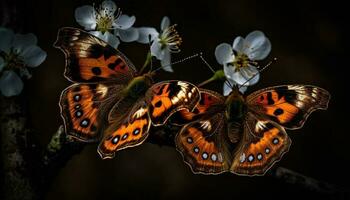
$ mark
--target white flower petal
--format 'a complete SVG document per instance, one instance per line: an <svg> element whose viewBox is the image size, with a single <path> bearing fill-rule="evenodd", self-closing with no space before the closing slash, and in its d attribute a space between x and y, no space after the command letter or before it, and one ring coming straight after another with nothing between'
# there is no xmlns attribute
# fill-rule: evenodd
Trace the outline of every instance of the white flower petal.
<svg viewBox="0 0 350 200"><path fill-rule="evenodd" d="M26 51L26 49L31 47L32 46L37 44L37 38L34 34L30 33L28 34L16 34L13 41L13 46L14 50L18 53L25 51Z"/></svg>
<svg viewBox="0 0 350 200"><path fill-rule="evenodd" d="M21 79L15 72L11 70L7 70L6 72L5 70L0 78L0 90L3 95L7 97L8 97L20 94L23 88L23 83Z"/></svg>
<svg viewBox="0 0 350 200"><path fill-rule="evenodd" d="M171 54L169 50L167 49L165 50L164 51L164 56L162 60L161 59L161 63L162 69L168 72L173 72L173 70L171 64Z"/></svg>
<svg viewBox="0 0 350 200"><path fill-rule="evenodd" d="M240 37L242 36L237 36L239 37L236 37L234 41L232 47L233 47L233 51L234 50L237 52L243 52L244 42L244 38Z"/></svg>
<svg viewBox="0 0 350 200"><path fill-rule="evenodd" d="M241 71L239 70L236 71L236 67L231 65L224 65L224 71L225 75L228 80L233 81L233 82L238 84L241 85L247 81L247 79L246 77L242 75ZM247 86L247 83L246 84Z"/></svg>
<svg viewBox="0 0 350 200"><path fill-rule="evenodd" d="M246 37L244 46L244 50L243 50L246 55L248 55L249 59L254 60L261 60L267 57L271 50L271 44L268 38L260 31L253 31Z"/></svg>
<svg viewBox="0 0 350 200"><path fill-rule="evenodd" d="M243 95L245 93L248 87L246 86L239 86L239 90Z"/></svg>
<svg viewBox="0 0 350 200"><path fill-rule="evenodd" d="M0 72L1 72L5 65L5 63L4 59L0 56Z"/></svg>
<svg viewBox="0 0 350 200"><path fill-rule="evenodd" d="M137 41L137 42L145 44L148 44L149 42L149 34L151 37L151 41L152 41L156 38L158 38L159 34L155 28L147 27L140 27L142 28L138 28L139 36L138 40Z"/></svg>
<svg viewBox="0 0 350 200"><path fill-rule="evenodd" d="M114 14L114 12L115 12L117 8L116 4L112 1L108 0L104 1L103 1L101 5L101 6L103 10L108 10L108 12L110 12Z"/></svg>
<svg viewBox="0 0 350 200"><path fill-rule="evenodd" d="M5 51L3 52L9 53L10 51L11 46L14 38L14 34L12 30L0 27L0 51Z"/></svg>
<svg viewBox="0 0 350 200"><path fill-rule="evenodd" d="M33 45L25 49L25 51L21 52L21 54L20 55L24 62L28 67L36 67L40 65L46 58L47 55L45 51L44 51L39 47L35 45Z"/></svg>
<svg viewBox="0 0 350 200"><path fill-rule="evenodd" d="M131 17L127 15L122 15L116 19L114 23L115 23L116 28L124 30L129 29L135 22L136 18L135 16L131 16Z"/></svg>
<svg viewBox="0 0 350 200"><path fill-rule="evenodd" d="M151 48L151 55L156 57L159 60L163 60L165 52L163 51L166 49L161 49L161 44L157 41L159 40L156 40L152 43Z"/></svg>
<svg viewBox="0 0 350 200"><path fill-rule="evenodd" d="M161 22L161 30L163 31L167 28L169 27L170 23L170 19L166 16L164 16Z"/></svg>
<svg viewBox="0 0 350 200"><path fill-rule="evenodd" d="M139 33L137 29L132 27L131 28L124 30L120 30L119 29L118 34L120 38L123 42L131 42L136 41L139 37Z"/></svg>
<svg viewBox="0 0 350 200"><path fill-rule="evenodd" d="M85 6L79 7L75 10L75 18L77 22L87 30L94 30L96 27L96 21L95 10L92 6L86 5Z"/></svg>
<svg viewBox="0 0 350 200"><path fill-rule="evenodd" d="M101 39L110 45L115 48L119 48L118 47L120 43L119 39L114 35L109 32L105 32L104 35L102 32L98 31L91 31L90 33L95 36Z"/></svg>
<svg viewBox="0 0 350 200"><path fill-rule="evenodd" d="M234 57L232 48L229 44L225 43L221 43L223 44L218 45L215 50L215 56L217 60L218 63L223 65L224 64L228 63L233 61Z"/></svg>
<svg viewBox="0 0 350 200"><path fill-rule="evenodd" d="M240 85L244 84L244 86L248 86L256 84L259 80L260 76L259 72L256 67L252 66L248 66L248 67L241 68L239 71L242 76L246 80L243 83L239 82Z"/></svg>
<svg viewBox="0 0 350 200"><path fill-rule="evenodd" d="M231 86L230 86L228 81L225 81L224 85L223 83L223 94L224 96L228 96L231 92L232 90Z"/></svg>
<svg viewBox="0 0 350 200"><path fill-rule="evenodd" d="M226 64L225 62L224 67L224 73L226 77L226 78L231 79L232 79L232 77L235 72L236 67L230 64Z"/></svg>

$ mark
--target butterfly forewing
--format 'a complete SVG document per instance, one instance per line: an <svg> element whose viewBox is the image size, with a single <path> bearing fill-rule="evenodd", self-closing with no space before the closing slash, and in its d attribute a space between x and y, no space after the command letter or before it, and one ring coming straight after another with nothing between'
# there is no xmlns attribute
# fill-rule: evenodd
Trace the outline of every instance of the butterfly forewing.
<svg viewBox="0 0 350 200"><path fill-rule="evenodd" d="M250 109L254 111L257 115L261 115L265 116L269 119L272 120L286 128L290 129L294 129L301 128L309 115L313 111L317 109L327 109L330 97L329 93L325 90L321 88L313 86L299 85L287 85L285 86L280 86L267 88L253 93L247 97L247 102Z"/></svg>
<svg viewBox="0 0 350 200"><path fill-rule="evenodd" d="M126 83L132 79L135 75L136 71L133 65L123 54L100 39L86 32L79 29L66 27L59 30L57 40L55 43L55 47L60 48L64 53L66 57L66 64L65 77L74 82L91 82L112 81L118 83Z"/></svg>
<svg viewBox="0 0 350 200"><path fill-rule="evenodd" d="M150 118L155 126L163 125L171 115L180 110L188 110L192 111L197 104L200 99L200 94L198 88L192 84L187 82L181 81L166 81L155 84L147 91L146 96L146 100L149 105Z"/></svg>
<svg viewBox="0 0 350 200"><path fill-rule="evenodd" d="M195 121L199 119L204 118L209 115L217 113L218 111L223 109L224 107L225 98L221 95L213 91L207 90L201 88L200 91L200 100L193 110L194 111L187 110L185 109L175 113L170 119L172 124L179 125L184 125L191 122Z"/></svg>

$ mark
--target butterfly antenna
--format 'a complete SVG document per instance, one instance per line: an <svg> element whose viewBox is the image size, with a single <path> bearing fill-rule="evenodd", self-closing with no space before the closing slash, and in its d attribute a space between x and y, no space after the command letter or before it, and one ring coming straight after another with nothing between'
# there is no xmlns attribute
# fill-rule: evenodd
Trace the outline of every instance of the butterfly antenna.
<svg viewBox="0 0 350 200"><path fill-rule="evenodd" d="M203 54L201 51L200 55L199 55L204 64L215 74L216 73L214 69L212 67L205 59L203 56ZM228 81L223 82L232 89L233 88L232 84Z"/></svg>
<svg viewBox="0 0 350 200"><path fill-rule="evenodd" d="M241 85L238 87L240 89L242 87L251 80L255 77L260 73L264 71L268 67L272 64L277 61L277 58L274 58L273 60L268 63L263 67L262 68L259 66L256 67L259 69L259 73L257 73L255 74Z"/></svg>
<svg viewBox="0 0 350 200"><path fill-rule="evenodd" d="M155 72L165 67L171 66L176 64L181 63L183 62L194 58L200 56L200 54L198 53L193 55L192 55L184 58L180 60L174 62L166 65L157 67L156 69L151 72Z"/></svg>
<svg viewBox="0 0 350 200"><path fill-rule="evenodd" d="M148 39L149 48L149 52L151 52L151 37L152 37L149 33L148 37L149 41ZM150 61L150 73L152 71L153 67L153 58L151 54Z"/></svg>

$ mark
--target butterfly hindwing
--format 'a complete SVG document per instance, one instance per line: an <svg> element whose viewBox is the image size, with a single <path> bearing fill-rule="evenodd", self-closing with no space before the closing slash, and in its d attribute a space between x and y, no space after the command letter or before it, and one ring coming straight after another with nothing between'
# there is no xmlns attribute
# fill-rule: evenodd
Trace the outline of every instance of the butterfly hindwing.
<svg viewBox="0 0 350 200"><path fill-rule="evenodd" d="M60 48L64 53L66 57L66 64L65 77L74 82L90 82L113 81L117 83L126 83L134 77L136 73L136 71L133 65L123 54L100 39L86 32L79 29L66 27L59 30L57 40L55 43L55 47Z"/></svg>
<svg viewBox="0 0 350 200"><path fill-rule="evenodd" d="M288 151L291 144L291 141L283 127L272 121L260 119L256 118L253 113L248 113L246 117L247 117L244 123L244 129L242 137L238 146L234 153L235 156L230 170L234 173L242 175L263 175L275 162L280 160L284 153Z"/></svg>
<svg viewBox="0 0 350 200"><path fill-rule="evenodd" d="M327 109L330 97L329 93L325 90L314 86L300 85L287 85L283 86L279 86L267 88L253 93L247 97L247 102L250 108L255 111L259 115L263 115L276 122L286 128L290 129L294 129L302 127L302 126L311 112L317 109Z"/></svg>
<svg viewBox="0 0 350 200"><path fill-rule="evenodd" d="M105 130L103 139L101 141L98 147L98 152L103 159L108 158L113 158L116 151L127 148L135 146L142 144L147 137L151 123L148 112L149 111L146 103L142 100L141 100L135 104L129 112L125 113L121 121L118 120L110 123L108 128Z"/></svg>
<svg viewBox="0 0 350 200"><path fill-rule="evenodd" d="M192 84L187 82L181 81L166 81L155 84L147 91L146 96L146 100L149 106L150 117L154 126L163 125L171 115L180 110L186 109L191 111L196 105L200 99L200 94L198 88Z"/></svg>
<svg viewBox="0 0 350 200"><path fill-rule="evenodd" d="M199 120L185 125L177 135L175 140L177 149L183 156L184 160L191 168L194 173L212 174L216 174L221 173L227 171L230 167L231 162L232 158L231 157L230 146L227 139L226 134L224 115L219 113L207 119Z"/></svg>
<svg viewBox="0 0 350 200"><path fill-rule="evenodd" d="M61 116L63 117L66 131L67 134L72 136L80 140L88 142L98 140L100 135L100 131L103 125L103 113L108 111L113 102L109 99L118 99L117 95L122 89L122 85L90 84L73 84L64 90L61 95L60 100Z"/></svg>

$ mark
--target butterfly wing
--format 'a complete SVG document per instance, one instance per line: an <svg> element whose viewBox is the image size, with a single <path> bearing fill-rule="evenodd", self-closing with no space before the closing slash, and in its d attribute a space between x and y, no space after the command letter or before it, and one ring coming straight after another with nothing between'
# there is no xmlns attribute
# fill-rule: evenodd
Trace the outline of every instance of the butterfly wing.
<svg viewBox="0 0 350 200"><path fill-rule="evenodd" d="M66 133L80 140L87 142L95 141L99 139L101 130L103 127L104 113L108 111L112 106L115 100L119 98L118 95L124 87L123 85L99 84L85 84L73 84L64 90L61 95L59 104L61 109L61 115L64 121Z"/></svg>
<svg viewBox="0 0 350 200"><path fill-rule="evenodd" d="M158 126L163 125L171 115L178 111L183 110L188 110L192 111L197 104L200 99L200 94L198 88L194 85L190 83L182 81L166 81L158 83L154 85L147 91L146 96L146 100L149 107L149 111L151 120L153 125Z"/></svg>
<svg viewBox="0 0 350 200"><path fill-rule="evenodd" d="M294 129L301 128L309 115L315 110L320 109L327 109L330 95L327 91L321 88L313 86L301 85L288 85L282 86L272 87L257 91L248 96L246 100L249 108L255 112L256 114L261 115L279 124L288 129Z"/></svg>
<svg viewBox="0 0 350 200"><path fill-rule="evenodd" d="M66 69L64 74L66 78L73 82L91 82L112 81L119 83L126 83L134 77L136 73L136 70L132 63L120 52L102 40L82 30L74 28L65 27L59 30L57 39L54 46L60 49L64 52L66 59Z"/></svg>
<svg viewBox="0 0 350 200"><path fill-rule="evenodd" d="M108 128L104 132L104 136L100 143L98 147L98 152L103 159L110 158L114 157L116 151L135 146L142 144L148 136L149 130L151 123L148 112L148 107L144 99L140 99L129 111L125 112L124 116L118 118L123 120L117 120L110 123Z"/></svg>
<svg viewBox="0 0 350 200"><path fill-rule="evenodd" d="M199 120L188 124L184 126L181 130L176 136L175 141L177 150L181 153L183 157L185 162L189 165L194 173L211 174L216 174L224 172L229 170L232 160L231 151L231 147L227 137L226 130L225 118L223 113L218 113L207 119Z"/></svg>
<svg viewBox="0 0 350 200"><path fill-rule="evenodd" d="M177 124L186 124L176 136L175 141L177 150L181 153L185 161L191 168L194 173L212 174L216 174L224 172L228 170L230 166L232 158L231 153L231 145L228 141L226 130L226 120L221 108L216 110L217 106L223 108L225 100L223 96L219 94L209 90L200 89L200 93L201 99L191 113L189 110L182 110L176 113L172 120Z"/></svg>
<svg viewBox="0 0 350 200"><path fill-rule="evenodd" d="M217 112L219 107L221 107L222 108L225 101L225 98L221 95L213 91L200 88L200 100L198 103L192 111L188 110L185 109L175 113L171 118L171 123L175 125L184 125L191 122L195 121L201 118L203 118L203 116L209 115Z"/></svg>
<svg viewBox="0 0 350 200"><path fill-rule="evenodd" d="M267 170L272 167L274 163L280 160L284 153L288 151L291 144L291 140L286 133L283 127L272 121L268 120L259 119L252 113L248 112L246 118L244 122L243 135L239 143L239 144L235 150L233 162L231 168L231 172L241 175L264 175Z"/></svg>

